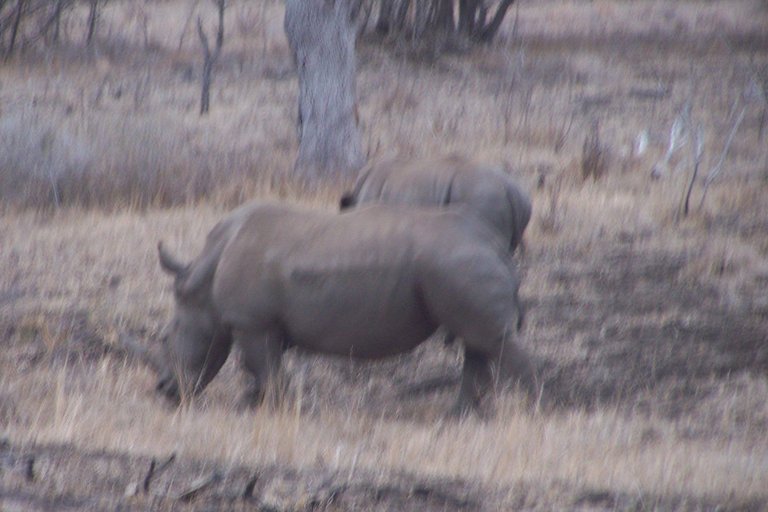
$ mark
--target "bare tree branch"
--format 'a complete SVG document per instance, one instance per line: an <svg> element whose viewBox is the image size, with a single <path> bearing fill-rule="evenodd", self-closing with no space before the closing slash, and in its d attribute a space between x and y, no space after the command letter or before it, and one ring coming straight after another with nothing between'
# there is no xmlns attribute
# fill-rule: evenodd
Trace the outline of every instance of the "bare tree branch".
<svg viewBox="0 0 768 512"><path fill-rule="evenodd" d="M216 36L216 45L212 52L211 50L208 38L203 27L202 19L198 16L197 23L198 35L202 46L204 59L203 66L201 93L201 100L200 115L206 115L210 108L210 89L212 81L213 68L221 53L224 39L224 15L226 4L226 0L215 0L218 10L218 26Z"/></svg>
<svg viewBox="0 0 768 512"><path fill-rule="evenodd" d="M735 135L739 128L744 118L746 112L746 108L744 105L739 113L733 125L719 158L718 162L708 174L704 182L704 190L700 201L699 208L703 206L709 186L718 176L721 173L725 159L732 143Z"/></svg>
<svg viewBox="0 0 768 512"><path fill-rule="evenodd" d="M703 137L703 128L699 124L693 136L694 138L692 147L694 163L692 175L684 199L682 211L682 215L684 218L688 216L690 198L703 155L704 142Z"/></svg>
<svg viewBox="0 0 768 512"><path fill-rule="evenodd" d="M16 12L13 23L12 28L11 36L8 48L6 54L6 59L12 54L18 34L18 30L20 25L25 4L25 0L17 0Z"/></svg>

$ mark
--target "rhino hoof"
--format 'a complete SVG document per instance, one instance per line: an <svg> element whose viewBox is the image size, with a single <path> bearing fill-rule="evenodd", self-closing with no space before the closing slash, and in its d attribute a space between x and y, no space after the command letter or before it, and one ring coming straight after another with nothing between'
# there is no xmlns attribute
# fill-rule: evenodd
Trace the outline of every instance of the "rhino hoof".
<svg viewBox="0 0 768 512"><path fill-rule="evenodd" d="M260 406L264 401L265 395L263 391L259 389L253 389L243 393L240 400L238 405L238 409L243 411L247 410L251 410L256 408Z"/></svg>
<svg viewBox="0 0 768 512"><path fill-rule="evenodd" d="M169 374L161 377L158 381L155 390L174 404L179 404L181 401L178 385L176 379L171 375Z"/></svg>

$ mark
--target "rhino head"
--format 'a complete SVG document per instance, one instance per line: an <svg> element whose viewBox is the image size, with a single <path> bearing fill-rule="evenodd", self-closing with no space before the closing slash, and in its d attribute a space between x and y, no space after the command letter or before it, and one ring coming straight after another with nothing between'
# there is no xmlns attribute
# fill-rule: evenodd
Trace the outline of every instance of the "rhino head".
<svg viewBox="0 0 768 512"><path fill-rule="evenodd" d="M222 354L218 348L222 343L221 337L225 335L219 324L211 302L210 280L203 279L192 265L182 263L174 257L159 242L158 250L161 269L174 277L174 288L175 308L173 316L161 333L161 339L166 369L161 373L156 390L176 403L201 391L219 370L229 352L229 345L226 346L226 353Z"/></svg>

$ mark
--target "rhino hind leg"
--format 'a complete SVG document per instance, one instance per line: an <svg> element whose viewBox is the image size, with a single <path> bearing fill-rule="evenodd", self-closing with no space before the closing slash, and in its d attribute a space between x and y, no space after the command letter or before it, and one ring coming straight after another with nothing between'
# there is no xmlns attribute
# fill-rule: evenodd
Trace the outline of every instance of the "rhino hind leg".
<svg viewBox="0 0 768 512"><path fill-rule="evenodd" d="M481 399L491 386L492 380L491 369L488 358L484 354L465 349L465 355L458 398L451 412L453 416L463 416L473 411L479 409Z"/></svg>
<svg viewBox="0 0 768 512"><path fill-rule="evenodd" d="M179 390L178 381L175 375L170 369L166 369L159 375L155 390L173 404L178 405L181 401L181 395Z"/></svg>
<svg viewBox="0 0 768 512"><path fill-rule="evenodd" d="M343 211L352 208L356 205L356 200L355 196L353 192L345 192L341 197L339 203L339 207L340 211Z"/></svg>
<svg viewBox="0 0 768 512"><path fill-rule="evenodd" d="M461 383L457 402L452 411L454 415L461 416L473 410L478 411L483 397L490 391L499 391L510 386L519 386L528 396L532 403L543 398L539 396L536 376L533 364L526 351L514 343L513 336L503 336L498 345L499 349L498 354L489 354L483 351L465 349L465 357Z"/></svg>
<svg viewBox="0 0 768 512"><path fill-rule="evenodd" d="M497 384L503 387L512 386L519 386L523 391L527 393L529 399L534 402L538 399L541 399L537 382L537 375L532 360L526 351L515 342L512 335L505 336L498 356L493 363L498 377Z"/></svg>
<svg viewBox="0 0 768 512"><path fill-rule="evenodd" d="M241 350L243 367L254 378L251 387L244 395L240 404L245 407L256 407L266 400L270 406L277 405L286 387L284 375L281 369L281 362L284 349L282 336L276 333L270 333L254 337L243 334L236 335L237 343Z"/></svg>

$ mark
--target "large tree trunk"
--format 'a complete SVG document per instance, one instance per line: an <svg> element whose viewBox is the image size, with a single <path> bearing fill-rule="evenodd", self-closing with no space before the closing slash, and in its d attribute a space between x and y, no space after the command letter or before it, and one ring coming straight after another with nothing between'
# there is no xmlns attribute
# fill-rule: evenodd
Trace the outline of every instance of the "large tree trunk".
<svg viewBox="0 0 768 512"><path fill-rule="evenodd" d="M63 5L65 0L56 0L53 16L53 41L56 45L60 40L61 22L61 18L63 9Z"/></svg>
<svg viewBox="0 0 768 512"><path fill-rule="evenodd" d="M384 35L388 34L391 28L392 18L394 11L394 0L380 0L379 11L378 17L375 30L378 34Z"/></svg>
<svg viewBox="0 0 768 512"><path fill-rule="evenodd" d="M355 81L355 26L351 17L351 0L287 0L284 27L298 72L299 90L299 111L298 124L299 150L294 172L305 182L315 183L324 178L340 180L352 180L364 162L362 139L357 120Z"/></svg>
<svg viewBox="0 0 768 512"><path fill-rule="evenodd" d="M211 51L207 35L206 35L201 18L197 19L198 34L203 51L203 65L201 91L201 99L200 116L205 115L209 112L210 106L210 91L213 75L213 68L221 54L224 38L224 15L226 7L226 0L216 0L218 15L218 25L215 48Z"/></svg>
<svg viewBox="0 0 768 512"><path fill-rule="evenodd" d="M478 40L485 42L490 42L496 35L509 8L514 2L514 0L502 0L497 8L496 12L491 21L487 23L477 35Z"/></svg>

